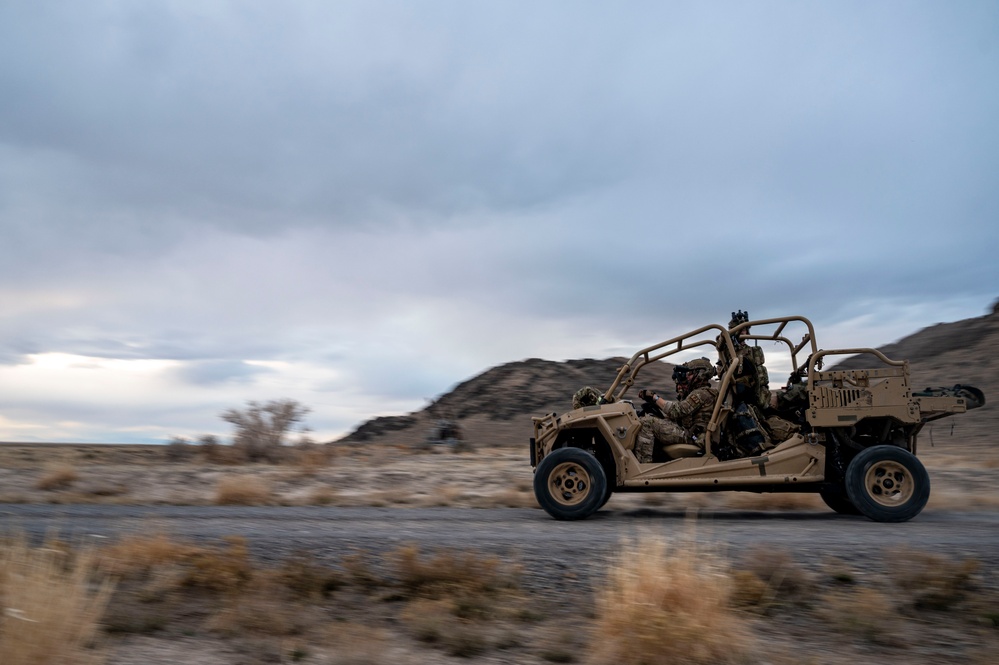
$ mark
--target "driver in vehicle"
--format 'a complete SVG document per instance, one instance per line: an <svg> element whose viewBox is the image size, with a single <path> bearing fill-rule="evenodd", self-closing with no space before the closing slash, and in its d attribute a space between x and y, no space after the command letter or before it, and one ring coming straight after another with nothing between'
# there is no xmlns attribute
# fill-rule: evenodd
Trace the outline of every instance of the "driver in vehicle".
<svg viewBox="0 0 999 665"><path fill-rule="evenodd" d="M706 358L700 358L676 366L673 371L678 397L677 401L666 400L647 389L641 389L637 395L665 417L647 415L640 417L641 427L633 452L640 463L652 462L656 443L663 447L678 444L694 444L704 449L702 436L706 430L718 392L711 384L711 379L715 374L715 366Z"/></svg>

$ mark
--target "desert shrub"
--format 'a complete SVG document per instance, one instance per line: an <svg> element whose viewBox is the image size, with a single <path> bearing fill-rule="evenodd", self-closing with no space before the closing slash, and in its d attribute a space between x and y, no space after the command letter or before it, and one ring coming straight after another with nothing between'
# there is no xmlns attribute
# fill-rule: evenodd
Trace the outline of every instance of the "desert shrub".
<svg viewBox="0 0 999 665"><path fill-rule="evenodd" d="M185 437L173 437L165 447L164 454L166 460L170 462L183 462L188 461L194 457L196 450Z"/></svg>
<svg viewBox="0 0 999 665"><path fill-rule="evenodd" d="M732 575L731 603L735 608L752 609L762 611L766 610L772 598L772 591L768 584L755 573L745 570L733 570Z"/></svg>
<svg viewBox="0 0 999 665"><path fill-rule="evenodd" d="M36 487L41 490L51 490L66 489L79 479L79 474L74 466L63 463L47 467L36 483Z"/></svg>
<svg viewBox="0 0 999 665"><path fill-rule="evenodd" d="M322 506L331 505L337 501L338 495L337 490L327 485L322 485L312 491L307 500L308 505L318 505Z"/></svg>
<svg viewBox="0 0 999 665"><path fill-rule="evenodd" d="M502 568L498 558L484 556L471 552L460 552L452 550L440 550L429 557L422 556L417 546L407 545L399 548L390 555L397 576L402 587L410 592L436 593L443 590L452 595L465 592L470 596L480 596L504 588L517 587L519 571L512 567Z"/></svg>
<svg viewBox="0 0 999 665"><path fill-rule="evenodd" d="M206 626L209 630L228 636L250 635L255 636L285 636L299 634L303 631L310 618L308 608L284 597L281 588L277 588L265 578L260 578L255 582L242 588L240 593L229 594L224 598L221 608L209 620Z"/></svg>
<svg viewBox="0 0 999 665"><path fill-rule="evenodd" d="M0 545L0 654L4 665L33 665L41 663L57 663L69 665L97 664L104 661L104 654L94 647L94 640L112 588L107 579L94 581L95 557L93 550L85 549L69 557L57 548L32 549L21 536Z"/></svg>
<svg viewBox="0 0 999 665"><path fill-rule="evenodd" d="M540 508L533 490L526 491L516 488L506 488L499 493L494 497L496 505L503 507L516 508Z"/></svg>
<svg viewBox="0 0 999 665"><path fill-rule="evenodd" d="M242 590L254 577L253 568L249 559L247 544L245 538L237 536L230 536L225 539L226 544L225 548L199 548L186 560L189 566L188 571L182 582L184 586L201 588L219 592L232 592Z"/></svg>
<svg viewBox="0 0 999 665"><path fill-rule="evenodd" d="M429 644L436 644L441 642L451 626L454 622L454 618L451 614L451 603L447 600L418 598L408 603L400 616L404 624L416 640Z"/></svg>
<svg viewBox="0 0 999 665"><path fill-rule="evenodd" d="M199 438L198 442L202 458L206 461L213 464L235 465L242 464L248 461L244 451L229 445L222 444L217 436L213 435L205 435Z"/></svg>
<svg viewBox="0 0 999 665"><path fill-rule="evenodd" d="M693 541L671 545L661 537L645 536L632 543L625 543L607 571L605 586L597 590L596 611L590 647L589 663L622 665L676 662L690 665L732 663L746 660L752 644L745 618L730 606L731 577L727 563L720 555L698 548Z"/></svg>
<svg viewBox="0 0 999 665"><path fill-rule="evenodd" d="M581 636L578 630L574 630L572 626L562 625L552 626L539 632L535 640L540 657L546 662L557 663L572 663L577 662L585 651L581 640Z"/></svg>
<svg viewBox="0 0 999 665"><path fill-rule="evenodd" d="M385 630L356 621L351 621L331 626L328 633L328 640L332 646L332 653L329 658L330 665L382 665L393 661L388 656L388 650L389 640Z"/></svg>
<svg viewBox="0 0 999 665"><path fill-rule="evenodd" d="M292 460L302 474L306 476L314 476L322 469L329 466L332 455L329 449L308 439L304 439L295 445L291 454Z"/></svg>
<svg viewBox="0 0 999 665"><path fill-rule="evenodd" d="M907 598L912 607L921 610L949 610L966 598L974 586L973 576L979 569L979 562L971 558L958 561L939 555L926 552L906 550L896 550L891 553L893 564L890 570L890 576L903 597Z"/></svg>
<svg viewBox="0 0 999 665"><path fill-rule="evenodd" d="M848 635L860 637L874 643L889 645L896 643L899 617L894 603L890 597L881 590L867 587L861 587L831 592L822 599L817 615L826 621L838 632Z"/></svg>
<svg viewBox="0 0 999 665"><path fill-rule="evenodd" d="M237 476L227 476L220 479L217 489L215 503L219 505L268 505L274 502L274 496L269 482L264 479L248 475L241 475Z"/></svg>
<svg viewBox="0 0 999 665"><path fill-rule="evenodd" d="M185 561L199 551L197 547L176 541L164 533L128 536L100 550L99 565L102 570L117 577L126 578L139 578L147 576L156 568Z"/></svg>
<svg viewBox="0 0 999 665"><path fill-rule="evenodd" d="M403 623L414 638L423 643L436 646L450 655L460 657L470 657L488 649L490 645L488 633L483 623L459 617L458 604L452 599L436 599L418 598L408 603L400 615Z"/></svg>
<svg viewBox="0 0 999 665"><path fill-rule="evenodd" d="M343 575L332 568L324 566L317 562L313 556L305 552L296 552L283 562L277 573L276 578L297 597L311 599L325 597L344 584Z"/></svg>
<svg viewBox="0 0 999 665"><path fill-rule="evenodd" d="M372 563L375 559L375 555L362 551L356 551L341 557L341 564L346 574L347 579L353 584L365 589L372 590L383 586L386 582L380 574L372 567Z"/></svg>
<svg viewBox="0 0 999 665"><path fill-rule="evenodd" d="M270 401L264 404L250 401L244 409L229 409L220 416L235 427L233 447L243 453L249 462L263 461L278 463L287 458L286 439L296 424L301 422L310 410L292 399Z"/></svg>
<svg viewBox="0 0 999 665"><path fill-rule="evenodd" d="M754 584L750 579L754 577L766 586L756 603L750 603L759 609L765 610L772 606L807 602L815 593L817 586L808 571L794 561L788 552L764 546L758 546L749 549L744 555L741 568L734 576L735 581L743 586L739 589L744 594L740 601L745 601L751 596L750 587Z"/></svg>

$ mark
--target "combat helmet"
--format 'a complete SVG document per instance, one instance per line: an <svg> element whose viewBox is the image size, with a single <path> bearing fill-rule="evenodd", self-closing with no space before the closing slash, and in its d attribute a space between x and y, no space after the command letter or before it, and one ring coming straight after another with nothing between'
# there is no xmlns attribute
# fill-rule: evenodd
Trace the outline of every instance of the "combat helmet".
<svg viewBox="0 0 999 665"><path fill-rule="evenodd" d="M748 311L739 310L736 312L732 312L731 318L728 325L729 330L749 321L749 316ZM749 334L749 327L743 329L737 334L732 337L733 342L737 347L744 343L743 337Z"/></svg>
<svg viewBox="0 0 999 665"><path fill-rule="evenodd" d="M676 382L678 394L684 396L694 389L710 385L710 379L716 375L716 367L705 357L691 360L674 367L672 379Z"/></svg>
<svg viewBox="0 0 999 665"><path fill-rule="evenodd" d="M601 394L595 389L589 386L586 386L576 391L572 398L572 409L578 409L587 406L593 406L599 404Z"/></svg>

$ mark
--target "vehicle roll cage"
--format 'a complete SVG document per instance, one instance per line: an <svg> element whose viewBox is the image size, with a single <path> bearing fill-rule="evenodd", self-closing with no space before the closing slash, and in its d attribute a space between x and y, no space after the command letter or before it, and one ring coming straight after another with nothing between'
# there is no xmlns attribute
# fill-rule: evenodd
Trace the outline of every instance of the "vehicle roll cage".
<svg viewBox="0 0 999 665"><path fill-rule="evenodd" d="M726 365L720 372L718 389L721 399L716 400L707 429L705 443L706 454L710 454L713 444L717 443L720 424L732 407L731 385L738 366L735 338L739 345L750 340L783 343L789 348L793 374L808 373L809 387L813 386L818 371L822 366L822 357L831 354L873 352L888 364L897 364L873 349L855 349L840 351L820 351L817 347L813 325L807 318L796 316L746 321L730 329L718 324L711 324L640 350L620 368L616 377L603 396L605 402L619 402L633 385L638 374L643 367L681 352L703 346L712 346L719 359L725 359ZM784 334L787 326L793 323L804 324L806 331L799 342L794 342ZM759 333L759 327L776 326L770 333ZM798 355L807 349L807 356L802 364L798 362Z"/></svg>

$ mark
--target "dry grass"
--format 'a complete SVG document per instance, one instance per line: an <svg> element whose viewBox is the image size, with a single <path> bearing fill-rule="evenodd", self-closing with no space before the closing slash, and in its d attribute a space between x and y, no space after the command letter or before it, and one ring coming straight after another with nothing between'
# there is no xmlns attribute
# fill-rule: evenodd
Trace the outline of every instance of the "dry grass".
<svg viewBox="0 0 999 665"><path fill-rule="evenodd" d="M974 559L956 560L925 552L906 550L894 550L888 553L893 562L889 575L901 594L915 610L950 610L967 598L975 589L974 577L980 567L980 563Z"/></svg>
<svg viewBox="0 0 999 665"><path fill-rule="evenodd" d="M306 501L307 505L312 505L327 506L337 504L339 497L337 490L327 485L323 485L314 489L309 495Z"/></svg>
<svg viewBox="0 0 999 665"><path fill-rule="evenodd" d="M215 503L219 505L272 505L276 500L270 482L261 477L249 475L238 475L236 476L225 476L219 481L215 499Z"/></svg>
<svg viewBox="0 0 999 665"><path fill-rule="evenodd" d="M999 507L999 496L992 491L971 491L967 488L934 488L927 504L927 509L932 510L965 511L995 510Z"/></svg>
<svg viewBox="0 0 999 665"><path fill-rule="evenodd" d="M880 658L926 664L941 641L954 640L954 657L978 665L990 662L987 651L973 646L996 642L999 598L993 575L973 560L947 560L922 552L887 552L884 562L825 560L817 567L799 565L781 548L759 547L741 553L735 563L684 535L676 542L648 536L623 545L606 572L591 579L567 573L563 581L534 592L521 587L521 566L481 552L444 549L427 551L410 544L381 555L363 551L328 562L302 551L271 568L251 559L246 541L235 536L215 545L183 543L151 529L108 545L93 556L54 541L34 553L53 566L59 589L18 603L37 602L43 608L71 601L73 585L88 589L92 603L108 600L91 580L113 578L118 582L102 621L111 640L124 633L165 644L179 635L195 636L207 646L226 645L247 656L240 663L287 662L342 664L443 662L453 656L475 662L582 662L628 664L674 662L691 664L756 662L759 655L749 629L767 636L767 662L779 665L799 662L844 665L877 648ZM11 663L100 663L101 653L77 642L77 655ZM23 609L9 604L8 561L19 558L2 550L0 593L3 608ZM20 613L6 611L0 632L6 640ZM60 617L56 623L70 631L71 621ZM0 662L8 665L7 650L0 650Z"/></svg>
<svg viewBox="0 0 999 665"><path fill-rule="evenodd" d="M494 504L501 507L518 508L541 508L532 489L523 489L514 487L506 489L500 492L491 498Z"/></svg>
<svg viewBox="0 0 999 665"><path fill-rule="evenodd" d="M62 665L94 665L105 660L104 652L95 645L98 628L112 589L110 582L94 579L95 555L92 549L82 549L70 557L56 547L30 548L23 537L16 537L0 546L0 654L4 665L35 665L45 663L58 663Z"/></svg>
<svg viewBox="0 0 999 665"><path fill-rule="evenodd" d="M183 581L184 585L224 593L242 591L254 577L254 571L249 556L246 539L240 536L230 536L225 539L226 545L221 548L196 548L188 558L189 570Z"/></svg>
<svg viewBox="0 0 999 665"><path fill-rule="evenodd" d="M99 562L101 569L114 576L128 578L148 576L154 569L188 560L202 549L188 544L180 543L164 533L154 533L149 535L140 535L128 537L101 550Z"/></svg>
<svg viewBox="0 0 999 665"><path fill-rule="evenodd" d="M410 599L401 617L415 639L441 649L451 656L467 658L487 651L500 644L511 641L509 634L505 638L495 625L512 617L523 617L521 597L519 593L520 566L502 563L498 558L483 556L477 553L440 550L429 556L423 556L415 545L400 547L389 556L401 596Z"/></svg>
<svg viewBox="0 0 999 665"><path fill-rule="evenodd" d="M897 642L900 619L893 598L880 589L865 587L831 591L823 599L818 613L836 632L849 636L860 637L866 641L889 646Z"/></svg>
<svg viewBox="0 0 999 665"><path fill-rule="evenodd" d="M335 591L345 585L344 575L339 571L321 564L308 552L296 552L283 562L275 574L275 579L291 592L294 596L305 599L319 600L327 597Z"/></svg>
<svg viewBox="0 0 999 665"><path fill-rule="evenodd" d="M219 475L259 478L270 485L271 493L233 489L232 501L274 505L509 507L535 507L530 470L522 454L503 447L477 448L474 454L457 454L439 449L423 453L404 447L354 448L320 445L286 446L289 455L283 464L247 463L233 447L209 440L185 446L198 452L192 461L170 462L169 446L58 446L0 445L0 478L5 498L14 502L205 505L219 502ZM999 500L993 490L999 477L985 459L938 447L927 451L927 465L934 480L929 510L996 510ZM681 493L615 494L607 511L649 507L671 509L798 511L829 512L817 496L809 494ZM59 491L38 489L40 484Z"/></svg>
<svg viewBox="0 0 999 665"><path fill-rule="evenodd" d="M425 504L431 507L443 507L455 505L462 496L463 492L460 488L444 486L435 488Z"/></svg>
<svg viewBox="0 0 999 665"><path fill-rule="evenodd" d="M392 662L398 662L388 657L388 633L383 629L358 622L346 622L339 624L335 624L330 627L326 637L331 646L330 650L329 665L381 665Z"/></svg>
<svg viewBox="0 0 999 665"><path fill-rule="evenodd" d="M46 467L36 483L38 489L47 491L54 490L66 489L72 486L80 478L79 473L75 467L69 464L63 463L59 463Z"/></svg>
<svg viewBox="0 0 999 665"><path fill-rule="evenodd" d="M782 606L806 604L815 596L816 584L811 574L804 568L796 563L787 551L764 546L756 546L751 548L743 555L740 568L734 578L736 585L733 599L739 607L750 607L759 612L766 612ZM759 597L754 599L756 591L760 591Z"/></svg>
<svg viewBox="0 0 999 665"><path fill-rule="evenodd" d="M316 620L305 605L286 597L285 589L276 582L264 576L260 576L258 582L238 593L229 594L223 597L221 608L204 624L208 630L232 637L243 635L264 636L286 636L300 634L305 631L308 625Z"/></svg>
<svg viewBox="0 0 999 665"><path fill-rule="evenodd" d="M413 637L420 642L439 648L452 656L469 657L487 650L490 645L490 637L488 627L481 621L474 621L459 616L461 612L455 600L450 598L434 599L419 598L407 604L400 617Z"/></svg>
<svg viewBox="0 0 999 665"><path fill-rule="evenodd" d="M691 540L674 544L659 537L646 535L631 543L624 543L607 574L607 587L597 590L597 615L594 622L589 662L597 664L636 665L657 662L683 662L691 665L733 663L745 660L753 646L745 618L730 605L732 579L727 562L720 555L698 548Z"/></svg>
<svg viewBox="0 0 999 665"><path fill-rule="evenodd" d="M443 587L451 592L459 591L481 596L505 588L514 588L518 586L519 570L516 566L503 566L497 557L484 557L476 553L441 550L428 557L423 557L416 545L407 545L397 549L390 557L402 587L412 593L434 593Z"/></svg>
<svg viewBox="0 0 999 665"><path fill-rule="evenodd" d="M295 448L290 456L292 462L302 476L309 477L314 477L321 471L329 466L333 457L333 453L331 448L320 446L314 444Z"/></svg>

